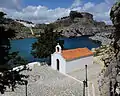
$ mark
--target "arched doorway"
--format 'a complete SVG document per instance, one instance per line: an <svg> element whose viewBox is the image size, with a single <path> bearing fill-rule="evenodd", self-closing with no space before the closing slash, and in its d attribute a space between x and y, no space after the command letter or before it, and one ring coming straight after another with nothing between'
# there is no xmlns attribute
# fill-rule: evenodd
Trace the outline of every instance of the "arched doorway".
<svg viewBox="0 0 120 96"><path fill-rule="evenodd" d="M59 72L59 59L56 60L57 64L57 69Z"/></svg>

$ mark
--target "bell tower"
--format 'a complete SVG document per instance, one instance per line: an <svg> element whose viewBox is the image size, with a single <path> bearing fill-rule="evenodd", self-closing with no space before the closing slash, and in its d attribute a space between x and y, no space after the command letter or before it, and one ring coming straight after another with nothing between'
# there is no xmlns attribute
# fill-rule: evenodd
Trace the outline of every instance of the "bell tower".
<svg viewBox="0 0 120 96"><path fill-rule="evenodd" d="M57 53L61 53L62 48L61 47L58 42L56 48L55 46L56 52Z"/></svg>

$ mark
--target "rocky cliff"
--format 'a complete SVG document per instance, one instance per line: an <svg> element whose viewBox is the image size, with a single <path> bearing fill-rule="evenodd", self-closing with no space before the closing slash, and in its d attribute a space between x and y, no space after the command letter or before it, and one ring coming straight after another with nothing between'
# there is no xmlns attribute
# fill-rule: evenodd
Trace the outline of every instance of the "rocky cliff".
<svg viewBox="0 0 120 96"><path fill-rule="evenodd" d="M63 17L59 19L53 23L56 27L56 29L58 32L62 32L62 35L68 37L73 37L85 35L95 35L96 33L105 32L114 32L114 28L115 29L112 25L107 25L103 22L98 22L93 19L93 15L89 13L85 12L81 12L71 11L69 15L70 16Z"/></svg>
<svg viewBox="0 0 120 96"><path fill-rule="evenodd" d="M99 55L101 54L102 58L100 59L104 61L104 68L101 73L100 75L99 84L99 88L101 95L102 96L120 96L120 2L116 2L111 9L110 16L115 28L115 32L113 33L114 39L110 44L108 47L104 47L103 53L102 51L101 53L101 48L100 48L96 51L98 56Z"/></svg>

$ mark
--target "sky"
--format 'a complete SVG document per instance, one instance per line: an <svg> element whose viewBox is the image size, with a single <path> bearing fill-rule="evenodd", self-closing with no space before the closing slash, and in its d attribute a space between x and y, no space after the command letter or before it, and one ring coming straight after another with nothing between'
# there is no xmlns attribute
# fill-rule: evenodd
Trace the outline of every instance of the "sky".
<svg viewBox="0 0 120 96"><path fill-rule="evenodd" d="M6 13L8 18L9 17L15 19L19 19L31 21L34 23L48 23L53 22L59 18L66 16L68 16L71 10L77 11L80 12L88 12L94 15L94 20L99 21L103 21L107 23L108 24L112 24L109 15L109 13L112 6L115 2L115 0L0 0L0 11L2 11Z"/></svg>

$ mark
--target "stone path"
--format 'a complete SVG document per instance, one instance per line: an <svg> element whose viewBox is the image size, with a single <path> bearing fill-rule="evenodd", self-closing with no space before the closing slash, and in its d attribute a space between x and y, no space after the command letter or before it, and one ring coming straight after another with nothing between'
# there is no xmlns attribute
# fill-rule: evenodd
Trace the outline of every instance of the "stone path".
<svg viewBox="0 0 120 96"><path fill-rule="evenodd" d="M28 72L24 72L25 74L29 74L31 76L28 79L29 84L28 85L28 96L80 96L84 95L82 93L82 88L83 90L82 84L62 74L54 70L53 70L49 67L45 65L43 66L35 66L32 71ZM4 93L6 94L1 95L0 93L0 96L25 96L25 86L17 86L16 90L14 91L16 92L11 92L10 90L6 90L8 91Z"/></svg>
<svg viewBox="0 0 120 96"><path fill-rule="evenodd" d="M94 96L93 91L95 94L95 96L99 96L98 82L97 81L99 78L99 74L102 68L102 65L94 63L94 64L88 66L88 80L90 84L89 83L89 88L90 96ZM68 74L70 75L81 81L85 80L85 69L80 69L82 70L78 70L74 72ZM91 90L94 89L96 90Z"/></svg>

